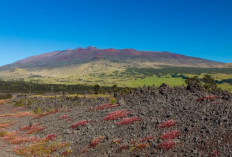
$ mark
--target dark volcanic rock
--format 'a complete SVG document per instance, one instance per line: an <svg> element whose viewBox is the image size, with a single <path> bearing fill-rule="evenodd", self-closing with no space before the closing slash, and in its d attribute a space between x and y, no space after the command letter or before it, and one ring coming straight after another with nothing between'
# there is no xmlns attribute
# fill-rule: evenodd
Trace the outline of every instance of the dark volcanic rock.
<svg viewBox="0 0 232 157"><path fill-rule="evenodd" d="M194 81L193 81L189 83L187 87L187 90L189 90L194 93L199 92L203 92L204 90L202 86L198 83Z"/></svg>
<svg viewBox="0 0 232 157"><path fill-rule="evenodd" d="M31 108L36 110L38 106L44 110L49 107L57 107L59 108L67 106L70 111L66 110L37 119L33 120L33 124L36 123L46 124L45 132L53 133L57 130L56 134L62 138L63 142L73 142L70 146L74 152L70 156L102 156L102 154L111 157L124 157L140 155L141 156L166 156L176 156L182 154L182 156L203 156L203 154L212 155L214 150L218 151L221 156L226 156L231 155L228 145L232 135L230 132L232 129L232 112L231 93L224 91L204 91L200 85L195 82L188 85L187 89L182 86L173 88L163 83L159 88L151 87L137 89L129 93L121 95L118 93L113 93L116 99L115 103L120 105L99 110L93 110L102 105L109 104L110 98L99 98L95 99L83 98L68 100L59 98L51 100L44 98L36 98ZM171 149L164 154L165 150L157 147L164 141L158 137L173 130L178 130L181 135L173 139L176 145L176 149ZM102 120L110 113L119 110L127 111L131 112L125 117L123 117L113 120ZM137 152L129 151L136 146L131 144L131 140L135 140L136 144L149 142L150 146L144 150L140 150ZM84 148L88 148L93 140L102 135L104 138L97 147L91 148L85 153L80 153ZM116 125L116 123L121 121L125 118L132 118L137 117L142 119L127 125ZM168 120L172 120L176 121L176 125L166 128L157 127ZM73 129L69 127L74 123L85 120L87 125L79 125ZM196 101L200 98L209 96L210 95L218 96L212 100ZM124 144L130 146L130 150L119 151L119 147ZM151 135L156 138L150 140L141 142L141 139ZM59 118L66 114L72 120L68 122ZM114 144L113 140L118 138L122 139L122 143Z"/></svg>

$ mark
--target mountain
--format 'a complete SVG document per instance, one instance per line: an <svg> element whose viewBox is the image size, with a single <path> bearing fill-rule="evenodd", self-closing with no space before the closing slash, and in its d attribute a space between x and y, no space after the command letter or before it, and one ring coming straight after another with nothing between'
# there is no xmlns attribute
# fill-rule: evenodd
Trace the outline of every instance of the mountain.
<svg viewBox="0 0 232 157"><path fill-rule="evenodd" d="M106 60L114 62L120 62L132 60L135 61L142 62L146 61L171 65L176 66L209 67L220 67L226 64L194 57L193 57L172 53L166 51L162 52L154 51L141 51L133 49L116 49L112 48L106 49L100 49L90 46L83 49L83 48L79 47L75 49L69 49L61 51L56 51L39 55L32 56L15 62L14 63L3 66L0 67L0 70L10 70L16 68L24 68L28 69L33 68L45 68L43 67L49 68L60 67L75 64L86 63L95 61L100 60Z"/></svg>

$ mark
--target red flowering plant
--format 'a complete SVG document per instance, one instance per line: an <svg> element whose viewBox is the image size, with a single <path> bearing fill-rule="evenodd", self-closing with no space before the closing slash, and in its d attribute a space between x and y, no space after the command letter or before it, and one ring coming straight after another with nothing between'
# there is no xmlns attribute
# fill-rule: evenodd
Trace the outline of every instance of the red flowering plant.
<svg viewBox="0 0 232 157"><path fill-rule="evenodd" d="M119 147L119 151L125 150L129 149L129 145L122 145Z"/></svg>
<svg viewBox="0 0 232 157"><path fill-rule="evenodd" d="M7 132L3 137L4 140L8 141L14 139L19 132L17 131L18 132L14 131L12 132Z"/></svg>
<svg viewBox="0 0 232 157"><path fill-rule="evenodd" d="M176 122L175 120L169 120L165 122L164 122L159 125L158 124L158 128L165 128L173 126L177 123Z"/></svg>
<svg viewBox="0 0 232 157"><path fill-rule="evenodd" d="M66 112L70 112L71 110L72 109L67 109Z"/></svg>
<svg viewBox="0 0 232 157"><path fill-rule="evenodd" d="M68 115L64 115L60 117L60 119L64 119L68 118Z"/></svg>
<svg viewBox="0 0 232 157"><path fill-rule="evenodd" d="M37 119L48 115L57 113L58 112L62 111L62 109L55 110L55 109L51 111L46 113L42 113L34 117L34 119Z"/></svg>
<svg viewBox="0 0 232 157"><path fill-rule="evenodd" d="M108 114L103 120L105 121L112 120L116 120L116 119L125 117L130 113L132 112L128 111L118 110L119 111L115 111Z"/></svg>
<svg viewBox="0 0 232 157"><path fill-rule="evenodd" d="M127 125L136 121L140 121L143 119L141 118L140 118L136 116L135 117L125 118L124 118L120 121L114 124L118 125L116 126L123 125Z"/></svg>
<svg viewBox="0 0 232 157"><path fill-rule="evenodd" d="M136 142L136 140L131 140L131 144L134 145Z"/></svg>
<svg viewBox="0 0 232 157"><path fill-rule="evenodd" d="M71 151L73 150L69 149L68 150L63 152L62 155L65 156L69 155L69 154L73 152Z"/></svg>
<svg viewBox="0 0 232 157"><path fill-rule="evenodd" d="M4 99L6 100L0 100L0 105L4 105L7 101L9 99Z"/></svg>
<svg viewBox="0 0 232 157"><path fill-rule="evenodd" d="M34 124L36 125L31 126L29 130L30 131L25 132L28 134L30 134L41 131L45 129L45 127L38 127L39 124Z"/></svg>
<svg viewBox="0 0 232 157"><path fill-rule="evenodd" d="M120 139L114 139L113 142L115 144L117 144L121 142L123 140L119 138Z"/></svg>
<svg viewBox="0 0 232 157"><path fill-rule="evenodd" d="M82 121L77 122L70 126L71 128L75 129L78 125L85 126L87 122L86 120L82 120Z"/></svg>
<svg viewBox="0 0 232 157"><path fill-rule="evenodd" d="M89 113L91 111L98 110L109 109L109 108L118 106L118 104L114 104L112 105L111 103L107 103L109 104L106 104L99 106L95 108L93 108L91 109L92 108L88 109Z"/></svg>
<svg viewBox="0 0 232 157"><path fill-rule="evenodd" d="M71 120L73 119L70 118L66 119L66 121L73 121Z"/></svg>
<svg viewBox="0 0 232 157"><path fill-rule="evenodd" d="M84 148L82 151L82 153L85 153L88 149L89 148Z"/></svg>
<svg viewBox="0 0 232 157"><path fill-rule="evenodd" d="M29 116L34 116L34 114L32 114L29 112L17 112L19 113L14 113L10 114L0 115L0 117L12 117L17 118Z"/></svg>
<svg viewBox="0 0 232 157"><path fill-rule="evenodd" d="M202 97L196 100L199 101L203 101L205 99L211 101L214 99L216 99L220 98L220 97L213 95L211 95L206 97Z"/></svg>
<svg viewBox="0 0 232 157"><path fill-rule="evenodd" d="M27 142L36 142L40 140L39 138L35 137L16 137L13 139L9 140L9 143L12 144L21 144Z"/></svg>
<svg viewBox="0 0 232 157"><path fill-rule="evenodd" d="M176 130L172 130L171 132L164 134L160 136L158 136L162 139L167 139L165 140L169 139L173 139L179 136L180 135L180 131Z"/></svg>
<svg viewBox="0 0 232 157"><path fill-rule="evenodd" d="M158 150L159 148L166 149L172 149L174 147L175 143L173 141L169 140L170 141L166 141L162 143L159 143L157 146Z"/></svg>
<svg viewBox="0 0 232 157"><path fill-rule="evenodd" d="M151 136L148 135L147 137L140 139L140 142L146 141L154 139L154 136L150 135Z"/></svg>
<svg viewBox="0 0 232 157"><path fill-rule="evenodd" d="M13 151L15 154L29 157L34 156L51 156L48 154L51 154L57 150L59 150L65 147L69 146L69 143L61 143L57 142L59 143L48 144L47 142L39 141L39 143L33 144L26 147L22 146L18 146L13 148Z"/></svg>
<svg viewBox="0 0 232 157"><path fill-rule="evenodd" d="M143 149L141 150L148 148L149 147L149 143L141 143L137 144L134 148L133 146L132 150L137 151Z"/></svg>
<svg viewBox="0 0 232 157"><path fill-rule="evenodd" d="M16 131L12 132L8 132L3 136L3 140L10 144L17 144L17 146L13 147L12 153L13 151L15 154L29 157L32 156L49 156L49 154L51 154L55 151L63 148L64 147L69 146L69 144L67 143L49 143L49 141L54 139L57 135L55 134L50 134L44 138L42 139L35 137L29 137L21 136L21 131ZM24 127L20 129L23 130L28 130L31 128L27 127ZM30 144L26 146L25 146L22 144L26 142Z"/></svg>
<svg viewBox="0 0 232 157"><path fill-rule="evenodd" d="M48 135L42 140L47 141L53 140L56 136L57 138L57 135L55 134L50 134Z"/></svg>
<svg viewBox="0 0 232 157"><path fill-rule="evenodd" d="M96 138L93 140L88 148L90 148L94 147L99 144L100 141L104 139L104 137L102 136L98 136L100 137Z"/></svg>
<svg viewBox="0 0 232 157"><path fill-rule="evenodd" d="M19 129L20 131L24 131L29 130L32 128L37 126L41 124L35 124L31 126L29 125L30 126L25 126Z"/></svg>
<svg viewBox="0 0 232 157"><path fill-rule="evenodd" d="M16 121L14 122L10 123L12 122L0 122L0 128L7 128L12 125L14 125L20 121Z"/></svg>

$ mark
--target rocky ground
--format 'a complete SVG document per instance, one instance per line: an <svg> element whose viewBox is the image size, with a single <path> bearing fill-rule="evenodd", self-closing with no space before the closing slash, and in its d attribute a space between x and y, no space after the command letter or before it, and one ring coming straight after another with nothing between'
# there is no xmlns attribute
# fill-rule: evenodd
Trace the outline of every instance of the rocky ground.
<svg viewBox="0 0 232 157"><path fill-rule="evenodd" d="M232 106L232 95L226 91L204 91L202 87L198 84L193 82L186 88L182 86L173 88L163 83L160 87L144 87L123 95L116 93L114 95L116 99L114 105L109 104L111 98L99 98L95 99L79 98L69 98L65 96L58 98L22 98L25 99L31 99L24 102L26 106L29 100L34 102L27 108L15 108L16 112L21 112L21 110L37 112L39 107L42 112L47 111L52 108L58 111L44 116L31 116L16 118L12 117L1 117L1 122L7 118L10 122L20 121L6 128L6 132L10 132L19 130L26 126L31 126L38 124L45 129L40 131L30 134L39 138L43 138L50 134L55 134L56 136L53 140L59 139L62 142L67 142L71 145L55 151L50 156L61 156L64 151L70 150L71 154L67 153L67 156L90 157L124 157L134 156L138 157L169 156L232 156L232 124L231 120ZM13 156L15 154L5 151L13 148L13 144L8 144L6 140L2 137L0 142L7 147L0 148L0 153ZM1 105L0 115L4 115L6 110L12 111L12 103L7 105ZM20 98L16 98L13 103L18 102Z"/></svg>

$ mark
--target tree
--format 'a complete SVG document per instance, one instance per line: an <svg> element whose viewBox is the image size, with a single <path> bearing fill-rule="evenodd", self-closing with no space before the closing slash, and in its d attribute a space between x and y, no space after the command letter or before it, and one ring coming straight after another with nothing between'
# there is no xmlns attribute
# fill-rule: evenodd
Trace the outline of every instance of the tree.
<svg viewBox="0 0 232 157"><path fill-rule="evenodd" d="M118 89L117 85L113 85L112 88L113 92L117 92L118 90Z"/></svg>
<svg viewBox="0 0 232 157"><path fill-rule="evenodd" d="M194 81L200 84L203 82L204 83L203 88L206 90L211 90L209 89L213 90L217 90L218 88L217 89L217 84L215 82L214 77L213 79L210 75L206 74L201 80L197 75L193 77L192 78L188 77L187 78L185 81L186 84L188 84L193 81Z"/></svg>
<svg viewBox="0 0 232 157"><path fill-rule="evenodd" d="M217 84L215 82L214 78L213 78L209 75L208 74L204 75L204 77L202 78L202 82L206 83L202 86L207 90L211 90L209 89L213 90L216 90L217 88Z"/></svg>
<svg viewBox="0 0 232 157"><path fill-rule="evenodd" d="M95 94L99 94L101 92L101 88L100 85L95 84L97 85L94 86Z"/></svg>
<svg viewBox="0 0 232 157"><path fill-rule="evenodd" d="M195 82L200 83L201 79L196 75L195 76L191 78L189 77L187 77L187 79L185 81L186 84L188 84L193 81L197 81Z"/></svg>

